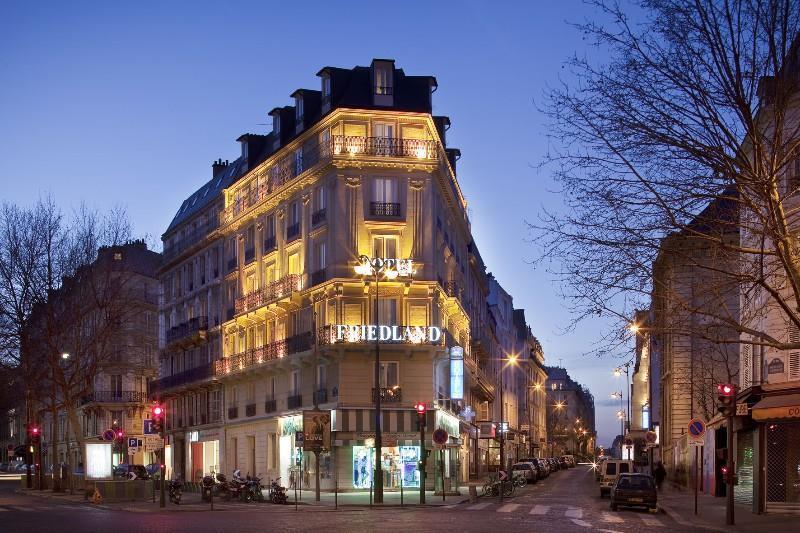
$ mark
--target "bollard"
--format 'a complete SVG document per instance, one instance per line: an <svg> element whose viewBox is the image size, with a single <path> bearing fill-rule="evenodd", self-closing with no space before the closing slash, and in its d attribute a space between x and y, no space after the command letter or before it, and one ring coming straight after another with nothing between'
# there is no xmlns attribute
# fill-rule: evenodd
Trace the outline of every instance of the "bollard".
<svg viewBox="0 0 800 533"><path fill-rule="evenodd" d="M469 499L470 503L474 503L477 502L477 488L474 484L470 484L469 487Z"/></svg>
<svg viewBox="0 0 800 533"><path fill-rule="evenodd" d="M335 486L334 490L335 500L335 510L338 510L338 470L335 470Z"/></svg>
<svg viewBox="0 0 800 533"><path fill-rule="evenodd" d="M370 485L369 498L369 503L371 509L373 505L373 482L371 479Z"/></svg>
<svg viewBox="0 0 800 533"><path fill-rule="evenodd" d="M401 508L404 507L404 503L403 484L403 476L401 471L400 480L400 486L401 504Z"/></svg>

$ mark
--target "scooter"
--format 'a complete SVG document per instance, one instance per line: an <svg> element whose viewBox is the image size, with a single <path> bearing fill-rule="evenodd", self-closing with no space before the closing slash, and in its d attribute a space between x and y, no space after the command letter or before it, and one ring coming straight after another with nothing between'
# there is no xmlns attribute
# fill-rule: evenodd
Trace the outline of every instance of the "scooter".
<svg viewBox="0 0 800 533"><path fill-rule="evenodd" d="M169 498L172 503L179 505L182 497L182 483L178 480L171 480L168 485L169 489Z"/></svg>
<svg viewBox="0 0 800 533"><path fill-rule="evenodd" d="M270 488L270 499L271 503L276 504L287 504L288 500L285 487L279 485L280 478L271 481Z"/></svg>
<svg viewBox="0 0 800 533"><path fill-rule="evenodd" d="M208 474L203 477L201 485L201 501L210 501L212 498L217 485L215 482L214 477L210 474Z"/></svg>
<svg viewBox="0 0 800 533"><path fill-rule="evenodd" d="M215 485L215 490L217 491L217 495L226 501L230 500L232 496L231 491L231 484L229 484L225 475L221 473L216 474L217 483Z"/></svg>
<svg viewBox="0 0 800 533"><path fill-rule="evenodd" d="M247 476L246 499L248 502L254 500L258 502L264 502L265 500L263 493L263 487L261 483L261 478L254 476L253 477Z"/></svg>

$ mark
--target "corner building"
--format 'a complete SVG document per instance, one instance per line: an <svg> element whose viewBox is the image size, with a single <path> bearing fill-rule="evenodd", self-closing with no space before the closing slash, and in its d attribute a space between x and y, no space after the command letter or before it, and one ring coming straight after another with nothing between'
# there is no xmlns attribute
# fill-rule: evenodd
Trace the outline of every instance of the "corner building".
<svg viewBox="0 0 800 533"><path fill-rule="evenodd" d="M468 369L477 366L471 353L469 309L486 306L468 304L483 295L472 260L474 247L464 200L454 173L459 151L446 146L447 117L433 116L431 99L437 85L431 76L408 76L390 60L375 60L367 67L321 69L319 90L299 89L292 94L294 105L271 110L272 130L268 135L241 135L241 156L233 162L214 162L212 179L184 202L164 236L165 265L160 274L163 292L161 311L161 378L151 385L151 396L167 403L167 465L192 482L211 471L229 473L234 469L312 488L317 478L312 453L304 454L294 437L302 428L302 411L316 408L331 411L331 446L319 455L321 488L369 489L374 462L381 461L386 489L419 487L420 445L433 449L430 437L436 428L444 428L451 438L444 454L445 489L458 485L474 463L475 428L458 416L464 401L451 401L450 346L462 346ZM413 271L393 278L357 274L360 255L411 261ZM381 340L380 383L374 383L375 345L368 326L394 326L389 340ZM375 457L374 396L382 398L383 454ZM428 402L427 443L420 443L413 405ZM441 487L437 454L428 460L428 488Z"/></svg>

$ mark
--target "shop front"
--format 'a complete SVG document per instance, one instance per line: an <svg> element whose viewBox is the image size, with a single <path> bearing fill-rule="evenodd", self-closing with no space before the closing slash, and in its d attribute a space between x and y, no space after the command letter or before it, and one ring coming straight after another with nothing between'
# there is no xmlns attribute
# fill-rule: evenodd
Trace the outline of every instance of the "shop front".
<svg viewBox="0 0 800 533"><path fill-rule="evenodd" d="M752 407L752 419L761 423L764 437L764 454L762 458L765 462L761 471L765 474L764 484L765 510L769 512L800 512L800 394L785 394L765 397ZM740 459L739 467L747 465L747 457Z"/></svg>
<svg viewBox="0 0 800 533"><path fill-rule="evenodd" d="M220 472L220 449L221 429L209 429L207 430L194 431L188 433L189 447L189 454L191 481L195 482L199 482L205 474L215 474Z"/></svg>
<svg viewBox="0 0 800 533"><path fill-rule="evenodd" d="M416 445L382 447L381 466L383 473L383 485L385 489L416 488L420 487L420 476L418 465L421 458L420 446ZM370 489L373 485L373 479L375 468L375 451L374 438L367 438L364 445L352 445L352 485L354 489ZM390 441L397 441L390 437Z"/></svg>
<svg viewBox="0 0 800 533"><path fill-rule="evenodd" d="M303 431L303 416L299 414L279 418L279 469L282 482L291 489L302 486L307 487L310 483L310 478L302 447L297 441L296 434Z"/></svg>

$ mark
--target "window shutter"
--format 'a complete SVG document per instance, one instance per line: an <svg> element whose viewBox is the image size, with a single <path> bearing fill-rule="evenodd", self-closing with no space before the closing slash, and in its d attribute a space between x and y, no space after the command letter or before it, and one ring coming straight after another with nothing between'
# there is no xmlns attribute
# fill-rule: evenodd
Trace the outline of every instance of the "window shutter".
<svg viewBox="0 0 800 533"><path fill-rule="evenodd" d="M789 359L788 380L795 380L800 379L800 352L793 352L789 354Z"/></svg>
<svg viewBox="0 0 800 533"><path fill-rule="evenodd" d="M366 125L362 124L346 123L344 126L344 135L347 136L366 137Z"/></svg>
<svg viewBox="0 0 800 533"><path fill-rule="evenodd" d="M741 385L743 389L752 386L752 345L743 343L741 351L741 363L742 367L741 369L742 383Z"/></svg>
<svg viewBox="0 0 800 533"><path fill-rule="evenodd" d="M424 128L417 126L403 126L402 131L403 138L406 139L425 140L426 136Z"/></svg>

